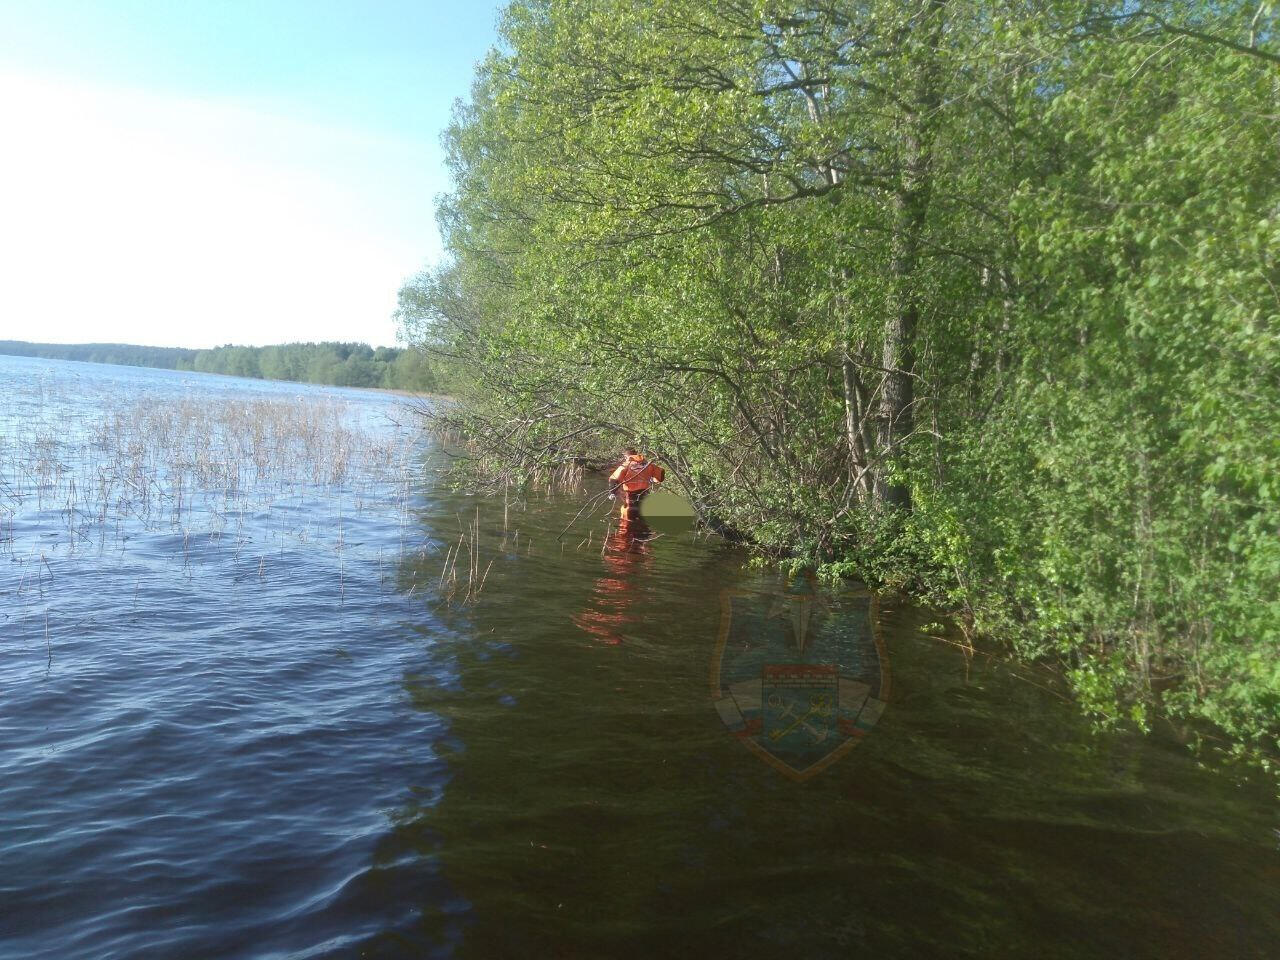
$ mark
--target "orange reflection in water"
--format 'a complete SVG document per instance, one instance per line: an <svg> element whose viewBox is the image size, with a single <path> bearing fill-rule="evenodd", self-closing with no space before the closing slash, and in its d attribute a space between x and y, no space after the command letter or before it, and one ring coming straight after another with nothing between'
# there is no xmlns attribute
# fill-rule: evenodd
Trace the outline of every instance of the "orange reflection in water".
<svg viewBox="0 0 1280 960"><path fill-rule="evenodd" d="M622 642L624 629L639 619L633 611L633 579L636 572L649 562L651 548L649 542L654 536L653 531L641 520L624 518L606 540L603 551L604 575L595 581L592 596L586 609L572 617L573 622L597 643L616 645Z"/></svg>

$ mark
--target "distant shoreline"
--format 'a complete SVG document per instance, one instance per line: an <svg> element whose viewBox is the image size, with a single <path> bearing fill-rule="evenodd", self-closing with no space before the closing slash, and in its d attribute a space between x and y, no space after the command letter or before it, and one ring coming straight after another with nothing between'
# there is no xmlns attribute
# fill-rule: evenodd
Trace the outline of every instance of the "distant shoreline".
<svg viewBox="0 0 1280 960"><path fill-rule="evenodd" d="M252 380L319 385L353 389L370 389L414 395L440 395L439 386L432 362L423 352L412 348L371 347L363 342L298 342L258 347L228 345L207 349L196 349L112 343L57 344L0 339L0 355L234 376Z"/></svg>
<svg viewBox="0 0 1280 960"><path fill-rule="evenodd" d="M109 366L140 370L156 370L174 373L232 377L245 380L281 384L295 383L300 386L319 387L334 387L339 389L369 391L416 398L452 399L451 395L428 391L415 391L402 388L370 386L355 386L305 381L297 381L263 377L245 377L234 374L227 374L115 362L98 361L8 353L0 350L0 358L11 357L26 359L52 360L57 362L78 363L100 366Z"/></svg>

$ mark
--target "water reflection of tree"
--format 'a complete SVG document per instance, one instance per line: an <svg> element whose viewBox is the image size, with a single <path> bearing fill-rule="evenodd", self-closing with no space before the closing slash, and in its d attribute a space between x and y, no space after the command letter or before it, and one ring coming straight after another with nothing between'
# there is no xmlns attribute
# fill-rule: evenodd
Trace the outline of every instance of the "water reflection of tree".
<svg viewBox="0 0 1280 960"><path fill-rule="evenodd" d="M414 929L375 942L369 955L412 956L434 949L464 957L846 956L872 950L882 957L1010 955L1051 946L1053 956L1165 956L1216 955L1223 926L1234 923L1236 955L1260 955L1268 917L1280 911L1273 854L1236 839L1247 818L1225 825L1203 795L1228 796L1222 783L1197 772L1182 757L1128 737L1093 738L1072 708L982 659L968 663L954 649L919 638L914 616L900 611L887 630L895 667L895 704L863 745L820 777L797 785L758 761L727 736L707 697L708 664L720 617L719 590L744 576L716 555L671 552L629 555L625 568L579 554L560 564L523 560L449 632L432 638L432 656L448 670L405 677L411 705L441 717L446 725L430 748L450 771L443 793L429 789L398 811L378 859L390 869L415 857L427 872L387 896L420 900ZM629 585L624 644L599 644L573 620L582 610L601 608L601 579Z"/></svg>

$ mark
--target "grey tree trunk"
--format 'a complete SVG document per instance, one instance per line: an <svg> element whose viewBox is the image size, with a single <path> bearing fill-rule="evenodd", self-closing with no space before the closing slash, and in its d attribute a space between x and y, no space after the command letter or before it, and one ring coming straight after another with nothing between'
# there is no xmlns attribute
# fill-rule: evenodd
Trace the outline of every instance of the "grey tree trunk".
<svg viewBox="0 0 1280 960"><path fill-rule="evenodd" d="M938 46L942 37L946 0L926 0L927 21L920 26L927 32L916 60L909 108L902 117L903 149L900 183L893 197L891 256L892 300L884 328L882 363L885 372L879 410L879 449L886 462L876 479L877 500L883 505L910 510L911 504L910 489L903 484L888 482L884 471L902 455L905 442L914 431L914 347L919 317L918 265L920 243L930 203L932 183L931 168L932 129L938 104Z"/></svg>

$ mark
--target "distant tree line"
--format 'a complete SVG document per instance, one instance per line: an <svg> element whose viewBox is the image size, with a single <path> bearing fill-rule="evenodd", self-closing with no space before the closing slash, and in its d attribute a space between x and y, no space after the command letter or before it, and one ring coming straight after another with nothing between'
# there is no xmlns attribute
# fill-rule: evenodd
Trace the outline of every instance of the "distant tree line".
<svg viewBox="0 0 1280 960"><path fill-rule="evenodd" d="M112 343L56 344L3 340L0 344L0 354L22 356L172 369L177 369L182 362L190 363L198 351L189 349L145 346Z"/></svg>
<svg viewBox="0 0 1280 960"><path fill-rule="evenodd" d="M138 366L340 386L386 388L430 392L442 389L434 362L422 350L371 346L361 343L326 342L293 343L260 347L227 345L205 350L117 344L50 344L0 340L0 354Z"/></svg>
<svg viewBox="0 0 1280 960"><path fill-rule="evenodd" d="M258 378L357 387L376 387L428 391L436 390L439 385L430 359L420 350L383 347L374 348L362 343L323 342L319 343L295 343L258 347L226 345L209 350L195 351L193 357L180 361L176 369Z"/></svg>

